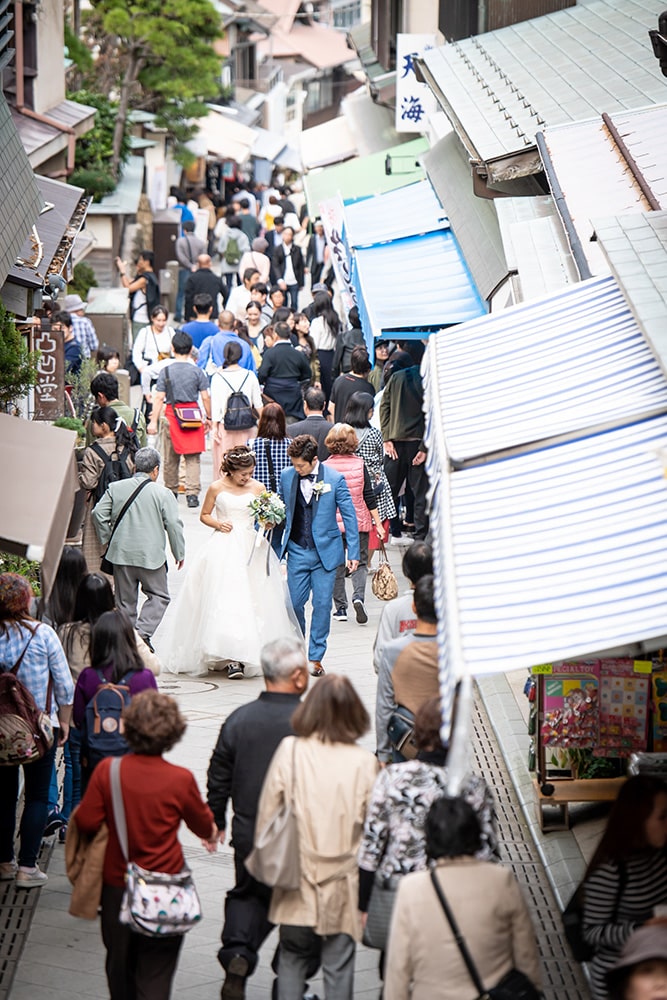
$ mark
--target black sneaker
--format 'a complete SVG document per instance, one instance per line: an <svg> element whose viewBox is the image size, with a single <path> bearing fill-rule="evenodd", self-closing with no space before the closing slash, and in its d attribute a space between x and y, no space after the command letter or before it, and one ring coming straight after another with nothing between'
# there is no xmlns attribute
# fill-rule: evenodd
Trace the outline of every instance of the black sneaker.
<svg viewBox="0 0 667 1000"><path fill-rule="evenodd" d="M347 608L339 608L333 613L332 617L335 621L344 622L348 621Z"/></svg>
<svg viewBox="0 0 667 1000"><path fill-rule="evenodd" d="M227 666L228 675L228 679L239 679L244 677L244 667L242 663L236 662L232 662Z"/></svg>
<svg viewBox="0 0 667 1000"><path fill-rule="evenodd" d="M359 599L353 600L353 605L355 610L356 620L359 625L365 625L368 621L368 617L363 602Z"/></svg>
<svg viewBox="0 0 667 1000"><path fill-rule="evenodd" d="M64 826L66 822L63 816L59 812L54 810L48 815L46 824L42 836L47 837L51 836L57 832L60 828Z"/></svg>
<svg viewBox="0 0 667 1000"><path fill-rule="evenodd" d="M188 495L186 498L187 507L192 508L197 508L199 505L199 498L195 495Z"/></svg>

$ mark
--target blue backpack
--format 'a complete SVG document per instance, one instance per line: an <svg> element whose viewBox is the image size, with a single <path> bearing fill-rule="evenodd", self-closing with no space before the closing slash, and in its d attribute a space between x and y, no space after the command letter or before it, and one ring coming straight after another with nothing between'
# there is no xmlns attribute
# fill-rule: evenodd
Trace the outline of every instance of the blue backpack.
<svg viewBox="0 0 667 1000"><path fill-rule="evenodd" d="M96 670L101 683L87 705L82 736L82 756L90 773L103 758L121 756L129 752L129 747L124 737L123 710L132 701L128 681L136 671L132 670L125 674L118 685L108 682L101 670Z"/></svg>

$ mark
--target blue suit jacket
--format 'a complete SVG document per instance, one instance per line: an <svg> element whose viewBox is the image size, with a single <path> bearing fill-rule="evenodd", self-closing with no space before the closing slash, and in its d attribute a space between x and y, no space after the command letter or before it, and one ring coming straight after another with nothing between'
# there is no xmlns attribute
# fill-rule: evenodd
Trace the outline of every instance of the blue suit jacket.
<svg viewBox="0 0 667 1000"><path fill-rule="evenodd" d="M344 562L345 557L341 534L336 517L336 508L340 511L344 525L348 549L347 559L358 560L360 554L358 524L351 496L344 476L320 462L315 486L320 480L331 486L330 490L312 498L313 511L312 528L313 538L318 555L325 569L331 571ZM283 470L280 479L280 492L286 507L286 518L281 549L281 559L285 554L290 536L300 481L295 469L291 466Z"/></svg>

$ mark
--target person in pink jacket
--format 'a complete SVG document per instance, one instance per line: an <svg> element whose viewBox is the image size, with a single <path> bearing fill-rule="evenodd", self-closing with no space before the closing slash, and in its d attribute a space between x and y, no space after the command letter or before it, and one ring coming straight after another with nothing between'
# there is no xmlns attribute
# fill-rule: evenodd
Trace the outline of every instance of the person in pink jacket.
<svg viewBox="0 0 667 1000"><path fill-rule="evenodd" d="M363 459L355 453L359 443L355 430L347 423L335 423L325 439L325 445L329 450L330 456L325 463L344 476L351 495L359 527L360 555L358 568L351 574L353 593L353 602L357 624L364 625L369 621L365 608L365 591L368 568L368 544L370 528L374 522L378 536L383 541L385 536L384 526L378 511L378 499ZM339 622L347 621L347 598L345 582L345 564L337 567L333 596L335 609L332 617ZM345 535L342 520L338 514L338 523L345 543Z"/></svg>

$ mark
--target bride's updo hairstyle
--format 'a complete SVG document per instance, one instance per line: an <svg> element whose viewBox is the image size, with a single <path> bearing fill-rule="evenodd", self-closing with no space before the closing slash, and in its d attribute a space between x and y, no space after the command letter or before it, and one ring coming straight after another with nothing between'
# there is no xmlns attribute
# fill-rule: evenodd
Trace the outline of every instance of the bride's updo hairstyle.
<svg viewBox="0 0 667 1000"><path fill-rule="evenodd" d="M230 475L235 472L245 469L254 468L256 460L254 452L248 447L244 445L240 445L232 448L224 453L220 468L221 474Z"/></svg>

